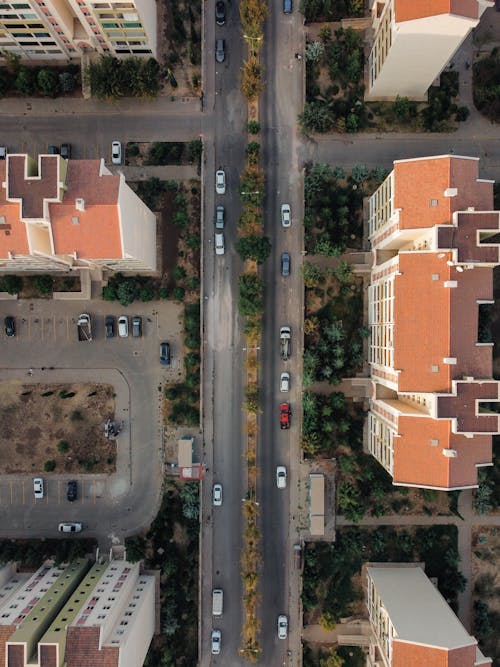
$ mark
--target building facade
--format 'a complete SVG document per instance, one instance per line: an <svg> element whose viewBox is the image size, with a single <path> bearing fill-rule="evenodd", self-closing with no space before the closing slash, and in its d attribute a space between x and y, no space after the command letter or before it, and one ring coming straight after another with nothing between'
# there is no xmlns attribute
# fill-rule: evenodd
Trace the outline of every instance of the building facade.
<svg viewBox="0 0 500 667"><path fill-rule="evenodd" d="M429 87L450 61L456 51L472 29L478 24L483 12L495 3L489 0L373 0L372 8L373 43L368 62L368 81L366 100L393 100L398 96L425 101Z"/></svg>
<svg viewBox="0 0 500 667"><path fill-rule="evenodd" d="M110 0L103 2L88 0L26 0L22 2L6 2L1 5L0 22L0 50L19 55L22 59L47 60L62 60L80 57L84 53L97 53L123 57L132 55L156 57L156 34L157 30L156 7L154 0Z"/></svg>
<svg viewBox="0 0 500 667"><path fill-rule="evenodd" d="M23 667L27 665L42 667L81 667L85 665L96 667L141 667L155 630L156 577L141 573L139 563L133 564L120 560L92 564L86 559L80 559L68 565L55 566L52 562L46 562L35 574L17 573L11 563L0 572L0 667Z"/></svg>
<svg viewBox="0 0 500 667"><path fill-rule="evenodd" d="M491 665L493 660L484 657L477 645L477 640L468 634L439 592L425 574L419 565L398 564L369 565L366 569L366 602L373 634L373 640L367 660L367 667L475 667Z"/></svg>
<svg viewBox="0 0 500 667"><path fill-rule="evenodd" d="M500 432L498 408L500 383L493 379L493 345L489 323L493 298L493 268L500 263L500 249L494 238L500 231L500 213L493 210L493 182L478 178L479 159L447 155L394 162L394 169L369 200L369 232L373 256L370 287L368 292L370 339L371 398L368 419L368 450L392 476L394 484L447 490L477 487L477 467L492 465L492 435Z"/></svg>
<svg viewBox="0 0 500 667"><path fill-rule="evenodd" d="M156 217L126 183L123 174L112 174L106 167L103 160L66 160L57 155L40 155L37 161L26 155L9 154L0 164L0 272L37 271L66 271L84 267L118 270L156 271Z"/></svg>

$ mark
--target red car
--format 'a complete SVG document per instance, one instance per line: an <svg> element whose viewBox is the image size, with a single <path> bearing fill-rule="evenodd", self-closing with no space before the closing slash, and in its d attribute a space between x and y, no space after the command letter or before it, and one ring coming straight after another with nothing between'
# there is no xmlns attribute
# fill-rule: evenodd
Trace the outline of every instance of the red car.
<svg viewBox="0 0 500 667"><path fill-rule="evenodd" d="M290 418L291 412L289 403L282 403L280 406L280 429L290 429Z"/></svg>

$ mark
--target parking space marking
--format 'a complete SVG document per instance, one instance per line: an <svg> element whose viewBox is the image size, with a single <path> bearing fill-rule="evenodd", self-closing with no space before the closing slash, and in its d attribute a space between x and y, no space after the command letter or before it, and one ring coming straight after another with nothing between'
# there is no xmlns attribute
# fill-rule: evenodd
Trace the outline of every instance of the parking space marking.
<svg viewBox="0 0 500 667"><path fill-rule="evenodd" d="M21 483L22 491L22 503L23 505L26 504L25 489L25 482L23 479Z"/></svg>
<svg viewBox="0 0 500 667"><path fill-rule="evenodd" d="M58 504L61 504L61 482L62 481L58 480L57 487L57 499Z"/></svg>
<svg viewBox="0 0 500 667"><path fill-rule="evenodd" d="M11 500L11 504L13 504L13 483L14 482L10 481Z"/></svg>

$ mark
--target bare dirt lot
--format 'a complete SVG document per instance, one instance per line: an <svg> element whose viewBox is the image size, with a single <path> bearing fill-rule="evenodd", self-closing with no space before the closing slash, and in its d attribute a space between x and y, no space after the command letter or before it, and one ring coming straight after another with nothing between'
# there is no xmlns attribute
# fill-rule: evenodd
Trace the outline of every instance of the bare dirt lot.
<svg viewBox="0 0 500 667"><path fill-rule="evenodd" d="M113 419L115 410L113 389L112 385L94 384L20 384L16 382L1 382L0 387L0 474L26 473L30 474L51 472L58 473L78 472L109 473L115 471L116 451L116 441L104 438L104 424L108 418Z"/></svg>

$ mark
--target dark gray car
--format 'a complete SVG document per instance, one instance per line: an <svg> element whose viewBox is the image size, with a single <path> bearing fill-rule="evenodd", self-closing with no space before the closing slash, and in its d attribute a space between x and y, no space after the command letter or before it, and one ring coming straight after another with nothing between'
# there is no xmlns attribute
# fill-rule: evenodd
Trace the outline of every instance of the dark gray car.
<svg viewBox="0 0 500 667"><path fill-rule="evenodd" d="M285 277L290 275L290 255L286 252L281 254L281 274Z"/></svg>
<svg viewBox="0 0 500 667"><path fill-rule="evenodd" d="M217 39L216 42L216 52L215 56L216 58L216 62L221 63L223 63L225 59L225 40L221 39Z"/></svg>

